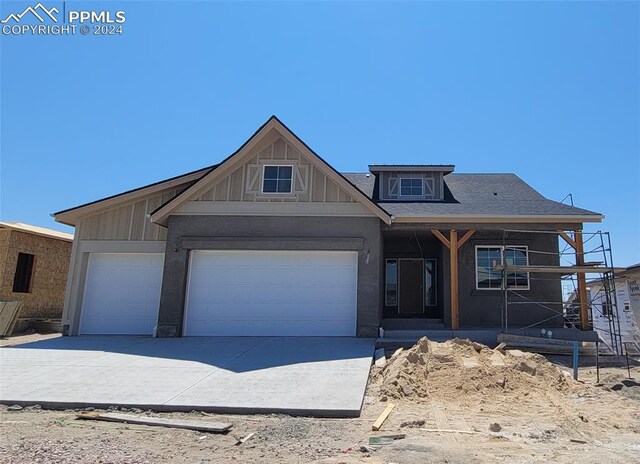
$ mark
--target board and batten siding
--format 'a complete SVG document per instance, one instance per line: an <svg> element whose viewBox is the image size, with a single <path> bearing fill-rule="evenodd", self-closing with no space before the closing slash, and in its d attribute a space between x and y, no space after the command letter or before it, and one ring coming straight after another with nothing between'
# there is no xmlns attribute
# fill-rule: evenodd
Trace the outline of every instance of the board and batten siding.
<svg viewBox="0 0 640 464"><path fill-rule="evenodd" d="M195 201L238 202L310 202L357 203L355 199L328 177L282 137L278 137L266 146L257 147L252 157L245 163L204 191ZM263 169L265 165L293 165L293 186L291 194L278 195L261 193Z"/></svg>
<svg viewBox="0 0 640 464"><path fill-rule="evenodd" d="M415 199L418 200L441 200L444 198L443 183L443 172L403 172L380 172L380 198L384 200L398 200L403 198L400 195L400 178L419 178L423 180L423 196Z"/></svg>
<svg viewBox="0 0 640 464"><path fill-rule="evenodd" d="M127 204L121 205L93 215L82 218L76 233L79 240L107 240L130 241L166 241L166 228L151 223L147 215L174 197L187 187L182 187L154 194Z"/></svg>

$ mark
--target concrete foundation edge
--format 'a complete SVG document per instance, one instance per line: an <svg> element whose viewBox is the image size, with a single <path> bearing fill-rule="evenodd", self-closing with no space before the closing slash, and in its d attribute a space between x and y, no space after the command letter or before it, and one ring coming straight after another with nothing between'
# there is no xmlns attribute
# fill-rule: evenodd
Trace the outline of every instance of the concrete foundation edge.
<svg viewBox="0 0 640 464"><path fill-rule="evenodd" d="M360 417L362 406L358 410L346 409L313 409L279 408L236 407L185 405L159 405L143 404L109 403L66 402L10 400L0 399L0 403L8 406L15 405L26 407L38 405L44 409L59 410L92 408L99 409L108 409L112 407L134 409L151 410L155 412L183 412L200 411L209 413L250 415L255 414L285 414L291 416L334 418L355 418Z"/></svg>

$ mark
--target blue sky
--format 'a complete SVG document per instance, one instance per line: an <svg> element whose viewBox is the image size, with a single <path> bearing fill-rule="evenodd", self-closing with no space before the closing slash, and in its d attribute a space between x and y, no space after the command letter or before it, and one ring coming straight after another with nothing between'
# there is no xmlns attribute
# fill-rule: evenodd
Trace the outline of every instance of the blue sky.
<svg viewBox="0 0 640 464"><path fill-rule="evenodd" d="M515 172L550 199L560 200L572 192L576 205L606 214L605 223L586 227L611 231L617 265L629 265L640 261L640 2L321 2L66 2L66 8L125 10L127 18L122 36L98 37L0 36L0 195L0 220L25 222L65 230L50 219L50 213L221 161L274 113L339 171L364 171L369 163L454 163L458 172ZM2 18L30 3L1 1ZM62 2L43 2L47 6L62 7Z"/></svg>

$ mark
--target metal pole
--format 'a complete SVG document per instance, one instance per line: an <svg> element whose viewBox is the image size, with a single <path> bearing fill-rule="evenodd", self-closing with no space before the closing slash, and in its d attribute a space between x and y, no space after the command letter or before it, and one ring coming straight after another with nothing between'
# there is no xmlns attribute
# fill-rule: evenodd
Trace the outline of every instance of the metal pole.
<svg viewBox="0 0 640 464"><path fill-rule="evenodd" d="M618 308L617 293L615 281L615 273L613 270L614 265L613 260L613 256L612 252L611 243L610 233L606 231L609 260L611 268L611 274L612 286L613 300L615 311L615 320L617 324L617 333L620 346L622 349L622 334L620 324L620 320ZM626 352L626 346L625 349Z"/></svg>
<svg viewBox="0 0 640 464"><path fill-rule="evenodd" d="M601 383L600 382L599 369L599 340L596 340L596 366L597 380L597 384Z"/></svg>
<svg viewBox="0 0 640 464"><path fill-rule="evenodd" d="M505 333L508 333L508 291L507 284L506 271L504 268L502 271L502 283L504 295L504 302L505 320L504 318L505 324Z"/></svg>
<svg viewBox="0 0 640 464"><path fill-rule="evenodd" d="M578 380L578 372L579 358L578 354L579 346L579 342L574 340L573 345L573 376L575 380Z"/></svg>
<svg viewBox="0 0 640 464"><path fill-rule="evenodd" d="M629 359L629 355L627 347L627 343L625 341L624 346L624 347L626 358L627 367L628 373L628 378L631 379L630 366Z"/></svg>

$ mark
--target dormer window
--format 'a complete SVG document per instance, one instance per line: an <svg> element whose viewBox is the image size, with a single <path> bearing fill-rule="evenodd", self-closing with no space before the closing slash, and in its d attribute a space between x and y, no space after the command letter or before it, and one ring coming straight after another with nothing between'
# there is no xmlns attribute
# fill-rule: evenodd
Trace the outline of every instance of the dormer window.
<svg viewBox="0 0 640 464"><path fill-rule="evenodd" d="M293 166L289 165L265 165L263 172L263 186L262 193L267 193L292 194L292 180Z"/></svg>
<svg viewBox="0 0 640 464"><path fill-rule="evenodd" d="M369 169L376 177L376 183L379 201L414 202L432 202L445 200L445 189L444 176L454 171L454 165L370 165Z"/></svg>
<svg viewBox="0 0 640 464"><path fill-rule="evenodd" d="M407 197L423 197L423 178L400 178L400 196Z"/></svg>

